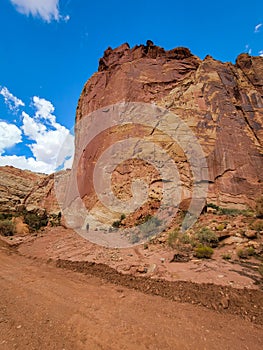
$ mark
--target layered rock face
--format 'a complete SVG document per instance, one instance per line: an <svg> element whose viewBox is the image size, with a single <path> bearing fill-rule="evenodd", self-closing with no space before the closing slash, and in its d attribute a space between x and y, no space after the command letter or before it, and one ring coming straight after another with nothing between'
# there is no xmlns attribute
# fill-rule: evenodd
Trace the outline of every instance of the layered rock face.
<svg viewBox="0 0 263 350"><path fill-rule="evenodd" d="M19 169L9 166L4 167L0 167L0 212L14 212L23 206L29 211L37 209L44 209L49 213L53 213L58 214L60 207L57 201L54 185L54 174L50 175L46 175ZM60 172L58 175L59 179L65 177L66 172Z"/></svg>
<svg viewBox="0 0 263 350"><path fill-rule="evenodd" d="M206 201L225 207L233 207L241 209L255 206L255 198L262 196L263 165L263 57L250 57L247 53L239 55L235 64L220 62L208 56L202 61L185 48L178 48L167 51L148 41L146 46L142 45L131 48L126 43L115 49L108 48L100 61L98 71L86 83L79 100L76 116L76 148L80 147L80 138L86 131L80 129L80 121L84 118L89 118L89 114L101 108L120 102L136 102L153 103L172 112L187 124L197 137L207 159L209 178L209 189ZM77 166L80 194L87 207L96 207L98 200L94 191L89 185L92 171L89 164L96 163L99 156L107 146L121 139L124 130L117 129L106 131L84 150L81 160ZM137 164L133 162L122 166L131 166L128 172L118 170L113 173L113 190L119 198L125 198L130 195L129 187L131 183L128 177L143 176L149 185L153 201L158 201L158 190L156 190L156 175L147 164ZM191 198L191 173L184 151L174 144L171 146L168 139L163 138L160 143L177 162L184 191L183 200ZM140 128L131 129L129 134L149 137L158 134L158 130L148 130L142 127L140 135Z"/></svg>

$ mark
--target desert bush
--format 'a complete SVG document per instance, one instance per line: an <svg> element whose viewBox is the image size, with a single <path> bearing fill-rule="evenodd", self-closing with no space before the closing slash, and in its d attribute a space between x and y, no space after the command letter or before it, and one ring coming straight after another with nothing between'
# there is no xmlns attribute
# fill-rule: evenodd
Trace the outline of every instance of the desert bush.
<svg viewBox="0 0 263 350"><path fill-rule="evenodd" d="M195 256L200 259L204 258L206 259L210 259L213 254L213 249L211 247L204 245L200 245L196 248L195 249Z"/></svg>
<svg viewBox="0 0 263 350"><path fill-rule="evenodd" d="M225 260L230 260L231 259L231 255L227 253L226 253L222 255L222 258Z"/></svg>
<svg viewBox="0 0 263 350"><path fill-rule="evenodd" d="M50 224L52 227L56 226L60 226L61 224L61 212L57 213L59 214L52 214L50 215L48 220Z"/></svg>
<svg viewBox="0 0 263 350"><path fill-rule="evenodd" d="M218 244L218 238L216 234L210 229L206 227L204 227L197 233L196 237L201 244L206 245L212 247L216 247Z"/></svg>
<svg viewBox="0 0 263 350"><path fill-rule="evenodd" d="M207 207L209 207L213 209L218 210L219 208L219 206L218 206L213 203L209 203L208 202Z"/></svg>
<svg viewBox="0 0 263 350"><path fill-rule="evenodd" d="M156 217L150 217L148 220L140 225L140 231L141 231L144 238L148 238L148 237L158 233L160 225L162 224L162 221L160 220Z"/></svg>
<svg viewBox="0 0 263 350"><path fill-rule="evenodd" d="M169 247L174 248L175 248L179 233L179 231L175 229L176 230L174 230L170 232L169 231L168 238L167 242Z"/></svg>
<svg viewBox="0 0 263 350"><path fill-rule="evenodd" d="M236 216L244 213L243 212L243 211L238 209L230 208L221 208L220 206L219 210L219 214L223 215Z"/></svg>
<svg viewBox="0 0 263 350"><path fill-rule="evenodd" d="M133 234L132 235L130 239L131 244L135 244L139 242L140 241L140 237L136 234L135 233Z"/></svg>
<svg viewBox="0 0 263 350"><path fill-rule="evenodd" d="M261 197L257 199L256 204L256 216L259 218L263 218L263 196L261 196Z"/></svg>
<svg viewBox="0 0 263 350"><path fill-rule="evenodd" d="M253 247L249 247L245 249L239 249L237 252L237 256L241 259L247 259L255 254L255 251Z"/></svg>
<svg viewBox="0 0 263 350"><path fill-rule="evenodd" d="M28 225L31 231L37 231L41 228L47 226L48 222L48 217L46 212L44 211L45 212L31 211L33 212L24 211L23 214L24 218L24 222Z"/></svg>
<svg viewBox="0 0 263 350"><path fill-rule="evenodd" d="M240 215L249 216L253 216L253 212L252 211L248 209L242 210L243 209L227 208L223 208L216 205L212 203L210 203L206 206L212 208L216 210L217 214L222 215L235 216Z"/></svg>
<svg viewBox="0 0 263 350"><path fill-rule="evenodd" d="M8 219L5 219L0 221L0 234L4 236L13 236L15 233L15 227L12 221Z"/></svg>
<svg viewBox="0 0 263 350"><path fill-rule="evenodd" d="M250 228L257 231L258 232L263 231L263 221L262 219L258 219L253 222L252 223L250 226Z"/></svg>
<svg viewBox="0 0 263 350"><path fill-rule="evenodd" d="M126 215L125 214L121 214L120 219L120 221L124 220L126 217Z"/></svg>
<svg viewBox="0 0 263 350"><path fill-rule="evenodd" d="M121 214L120 219L113 222L112 225L113 228L118 228L122 225L122 221L126 218L126 215L125 214Z"/></svg>
<svg viewBox="0 0 263 350"><path fill-rule="evenodd" d="M226 227L227 226L223 223L219 224L216 228L217 231L223 231Z"/></svg>
<svg viewBox="0 0 263 350"><path fill-rule="evenodd" d="M4 213L0 213L0 220L11 219L12 219L13 215L12 213L8 213L2 212Z"/></svg>
<svg viewBox="0 0 263 350"><path fill-rule="evenodd" d="M194 244L192 238L186 233L181 233L183 234L179 234L179 242L183 244L189 244L193 245Z"/></svg>
<svg viewBox="0 0 263 350"><path fill-rule="evenodd" d="M112 223L112 227L117 228L119 228L121 224L121 221L119 220L117 220Z"/></svg>

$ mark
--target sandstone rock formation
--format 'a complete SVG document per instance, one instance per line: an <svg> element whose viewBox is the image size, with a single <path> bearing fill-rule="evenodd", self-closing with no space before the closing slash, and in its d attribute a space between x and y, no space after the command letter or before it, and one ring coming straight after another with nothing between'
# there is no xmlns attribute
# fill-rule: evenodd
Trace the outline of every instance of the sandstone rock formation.
<svg viewBox="0 0 263 350"><path fill-rule="evenodd" d="M79 130L81 120L97 109L124 101L153 103L169 110L184 120L196 135L206 155L209 173L209 189L207 201L225 207L233 207L241 209L248 207L255 208L255 199L262 194L263 166L263 57L250 57L247 53L239 55L235 64L223 63L208 56L203 61L195 56L186 48L178 48L167 51L148 41L146 45L131 47L126 43L115 49L108 48L100 60L98 71L86 82L79 100L76 115L76 146L78 150L80 137L86 130ZM105 132L94 140L92 145L83 150L81 161L77 164L80 194L87 207L100 209L94 190L88 185L91 180L92 167L91 163L95 163L105 148L121 139L123 131L116 129ZM184 189L184 200L191 198L191 174L183 150L163 139L161 145L172 153L177 163ZM130 195L130 181L125 173L119 170L113 174L113 190L119 198L125 198ZM144 164L139 172L136 164L128 164L130 177L137 177L139 174L147 180L151 190L156 184L156 177L153 172L150 178ZM158 130L146 130L142 126L141 134L147 137L158 134ZM130 127L131 135L140 134L140 129ZM157 199L152 197L152 203Z"/></svg>
<svg viewBox="0 0 263 350"><path fill-rule="evenodd" d="M18 169L11 166L7 166L3 167L0 167L0 212L13 212L24 206L29 211L37 209L44 209L49 213L54 213L58 214L60 207L57 201L54 185L54 174L48 175L38 173L34 173L30 171ZM63 171L56 175L61 178L68 173Z"/></svg>
<svg viewBox="0 0 263 350"><path fill-rule="evenodd" d="M255 208L255 199L263 194L263 152L262 148L263 136L263 57L250 57L247 53L239 55L235 64L219 62L208 55L203 61L195 56L187 48L177 48L167 51L147 40L147 44L131 48L126 43L115 49L108 48L99 62L99 70L86 82L79 100L76 113L76 150L82 152L81 158L75 160L71 179L77 176L78 188L72 187L72 180L68 181L69 171L56 174L61 186L54 188L54 175L37 174L8 167L0 167L0 211L13 211L23 204L28 210L42 208L51 213L57 213L61 210L57 198L64 203L64 207L72 203L75 208L74 215L78 212L79 204L74 202L79 195L85 206L103 220L120 219L120 213L110 213L99 200L92 184L95 164L105 149L129 135L155 142L164 149L177 165L182 185L182 199L181 206L185 211L189 207L193 182L192 174L185 151L181 146L172 141L156 127L150 128L143 125L127 125L121 128L116 127L97 135L87 147L81 149L80 139L88 131L80 128L81 122L96 110L121 102L141 102L158 106L170 111L186 123L197 137L206 157L209 174L208 178L209 186L207 201L220 206L243 209L249 207ZM112 174L112 191L121 200L129 200L132 194L131 190L132 178L142 178L149 186L149 200L131 215L127 215L122 223L128 227L138 223L144 217L158 210L162 196L162 182L158 173L150 163L132 159L124 162L118 166ZM80 212L80 217L87 215ZM103 112L108 113L107 107Z"/></svg>

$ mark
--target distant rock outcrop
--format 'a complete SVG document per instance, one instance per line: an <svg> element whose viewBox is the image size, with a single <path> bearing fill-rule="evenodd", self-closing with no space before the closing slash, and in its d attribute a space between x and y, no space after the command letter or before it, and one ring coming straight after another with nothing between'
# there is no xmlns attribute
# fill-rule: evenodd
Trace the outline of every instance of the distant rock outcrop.
<svg viewBox="0 0 263 350"><path fill-rule="evenodd" d="M34 173L30 171L18 169L11 166L0 167L0 212L14 212L22 208L24 208L29 211L41 209L45 209L49 213L53 213L58 214L60 210L61 210L57 200L54 185L54 174L48 175L38 173ZM57 174L59 179L68 172L64 171Z"/></svg>

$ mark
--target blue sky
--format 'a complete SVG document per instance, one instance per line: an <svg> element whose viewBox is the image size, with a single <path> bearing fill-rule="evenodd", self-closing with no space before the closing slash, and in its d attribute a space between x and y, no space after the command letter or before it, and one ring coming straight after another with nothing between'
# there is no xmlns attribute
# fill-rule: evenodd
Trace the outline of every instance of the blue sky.
<svg viewBox="0 0 263 350"><path fill-rule="evenodd" d="M166 1L146 0L122 1L118 0L93 2L85 0L1 0L0 9L0 30L1 34L0 57L0 165L8 164L37 171L51 173L58 167L69 167L73 149L73 136L71 136L77 102L85 82L97 69L99 59L108 46L115 47L125 42L129 42L130 46L143 43L149 38L156 44L168 49L180 46L188 47L196 55L203 59L208 53L218 60L234 62L239 53L246 52L256 56L263 54L263 0L237 1L182 1L170 0ZM56 160L57 152L66 137L67 141L59 160Z"/></svg>

